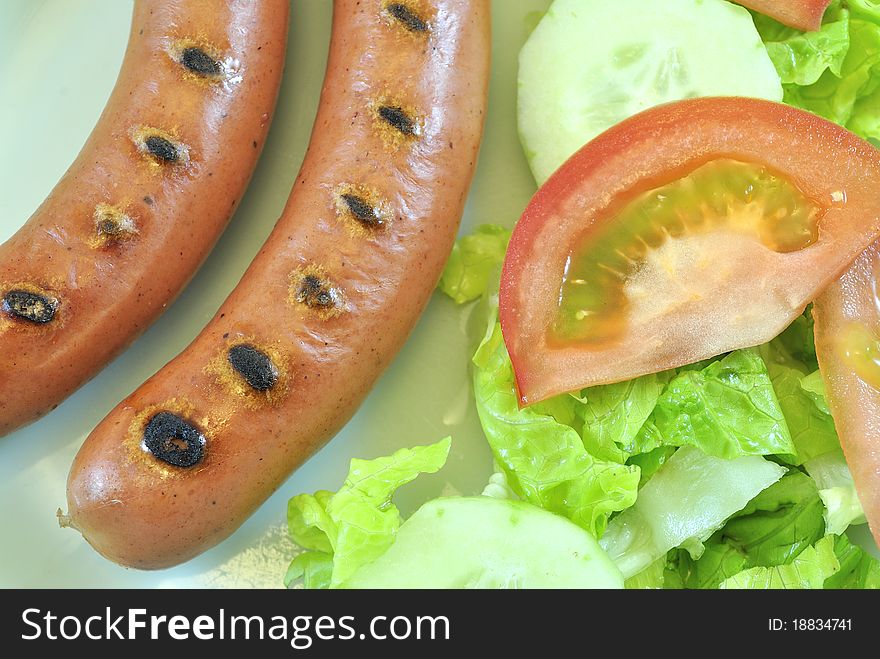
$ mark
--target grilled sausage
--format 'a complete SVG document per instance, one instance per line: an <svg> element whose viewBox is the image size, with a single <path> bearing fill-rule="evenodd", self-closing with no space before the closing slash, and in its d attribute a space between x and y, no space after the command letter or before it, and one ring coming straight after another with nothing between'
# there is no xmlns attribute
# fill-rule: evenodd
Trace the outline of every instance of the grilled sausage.
<svg viewBox="0 0 880 659"><path fill-rule="evenodd" d="M128 48L117 83L99 121L75 162L29 221L0 248L0 352L5 360L0 378L0 436L48 412L96 373L153 322L190 279L225 227L251 176L266 135L279 88L285 51L289 8L286 0L271 0L257 3L246 0L138 0L135 5Z"/></svg>
<svg viewBox="0 0 880 659"><path fill-rule="evenodd" d="M407 337L432 293L454 239L477 156L486 104L489 51L488 0L336 0L330 54L319 110L307 155L283 214L262 250L212 321L187 349L118 406L91 434L74 461L68 483L69 516L61 520L77 528L100 553L119 563L140 568L162 568L185 561L230 535L300 464L344 425Z"/></svg>

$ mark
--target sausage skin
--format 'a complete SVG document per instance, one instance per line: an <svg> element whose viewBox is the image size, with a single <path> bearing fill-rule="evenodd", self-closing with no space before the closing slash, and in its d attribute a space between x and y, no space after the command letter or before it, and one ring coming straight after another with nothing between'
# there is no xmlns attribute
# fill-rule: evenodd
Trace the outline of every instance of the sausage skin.
<svg viewBox="0 0 880 659"><path fill-rule="evenodd" d="M244 191L264 143L280 85L286 45L289 8L287 1L213 0L138 0L135 4L128 47L117 82L102 115L76 160L27 223L0 247L0 352L5 360L0 378L0 436L49 412L124 349L154 321L183 288L219 238Z"/></svg>
<svg viewBox="0 0 880 659"><path fill-rule="evenodd" d="M216 316L187 349L116 407L88 438L73 463L68 482L69 515L61 520L78 529L97 551L119 564L151 570L184 562L230 535L293 471L345 424L408 336L431 295L453 243L476 161L486 107L490 41L488 0L336 0L327 73L309 148L285 209L269 239Z"/></svg>

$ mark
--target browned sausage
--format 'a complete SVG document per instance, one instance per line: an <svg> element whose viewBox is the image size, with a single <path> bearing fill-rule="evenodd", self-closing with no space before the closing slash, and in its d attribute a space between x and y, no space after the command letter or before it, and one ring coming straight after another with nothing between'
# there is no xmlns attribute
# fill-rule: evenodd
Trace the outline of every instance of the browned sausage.
<svg viewBox="0 0 880 659"><path fill-rule="evenodd" d="M91 434L73 463L68 483L69 520L100 553L117 562L141 568L161 568L185 561L227 537L303 462L346 422L407 337L434 288L453 242L475 164L485 112L489 61L489 0L336 0L330 55L320 106L307 155L281 219L249 270L208 326L185 351L118 406Z"/></svg>
<svg viewBox="0 0 880 659"><path fill-rule="evenodd" d="M277 96L284 59L289 8L286 0L139 0L135 4L129 43L120 75L103 114L75 162L29 221L0 248L0 353L4 358L0 381L0 436L43 415L95 374L155 320L188 281L217 240L243 194L265 139Z"/></svg>

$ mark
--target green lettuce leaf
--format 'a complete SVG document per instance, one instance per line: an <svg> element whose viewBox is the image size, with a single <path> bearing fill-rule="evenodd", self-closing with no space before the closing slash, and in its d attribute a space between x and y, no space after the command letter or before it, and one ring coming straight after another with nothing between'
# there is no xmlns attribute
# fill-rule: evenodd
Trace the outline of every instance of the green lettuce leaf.
<svg viewBox="0 0 880 659"><path fill-rule="evenodd" d="M745 456L733 459L723 459L708 455L695 447L687 446L677 450L642 488L634 505L618 515L612 520L600 542L627 578L638 573L676 547L684 547L697 558L703 550L703 543L733 515L742 509L759 493L781 478L786 469L759 456Z"/></svg>
<svg viewBox="0 0 880 659"><path fill-rule="evenodd" d="M825 535L825 525L823 517L823 505L813 480L799 471L793 470L759 494L740 512L729 521L720 533L723 541L738 548L747 558L747 567L780 565L791 562L794 558Z"/></svg>
<svg viewBox="0 0 880 659"><path fill-rule="evenodd" d="M765 17L756 17L756 25L783 83L785 102L818 114L845 127L864 138L880 141L880 17L877 6L869 0L835 0L826 12L821 31L811 33L802 33L784 27Z"/></svg>
<svg viewBox="0 0 880 659"><path fill-rule="evenodd" d="M290 564L284 578L284 585L289 588L297 579L302 579L304 589L329 589L331 584L333 569L333 558L332 554L319 551L306 551L295 557Z"/></svg>
<svg viewBox="0 0 880 659"><path fill-rule="evenodd" d="M748 567L748 560L744 553L734 546L725 542L714 541L714 538L705 543L705 549L702 555L696 561L687 551L681 550L677 551L676 568L679 581L677 585L679 588L696 589L716 589L725 580L735 575Z"/></svg>
<svg viewBox="0 0 880 659"><path fill-rule="evenodd" d="M755 567L744 570L726 579L718 586L722 589L821 589L828 578L840 571L840 564L834 549L835 537L830 535L825 537L803 551L789 564L766 567Z"/></svg>
<svg viewBox="0 0 880 659"><path fill-rule="evenodd" d="M840 570L825 581L824 588L829 589L880 589L880 561L861 548L851 543L844 534L835 538L834 550L840 565Z"/></svg>
<svg viewBox="0 0 880 659"><path fill-rule="evenodd" d="M666 557L664 556L655 561L641 571L625 580L624 585L624 589L660 589L664 588L665 582L665 575L667 564Z"/></svg>
<svg viewBox="0 0 880 659"><path fill-rule="evenodd" d="M806 462L804 466L818 488L818 494L824 505L824 516L827 533L842 534L850 525L866 523L866 519L850 472L842 451L839 447L832 451L821 455Z"/></svg>
<svg viewBox="0 0 880 659"><path fill-rule="evenodd" d="M688 445L696 446L708 454L728 459L748 455L790 454L795 452L785 419L765 365L757 351L749 349L736 351L698 371L687 370L674 377L660 396L653 414L653 422L667 444L679 446Z"/></svg>
<svg viewBox="0 0 880 659"><path fill-rule="evenodd" d="M818 369L800 379L800 385L805 394L809 397L819 410L825 414L830 414L830 409L827 402L827 398L823 379L820 371Z"/></svg>
<svg viewBox="0 0 880 659"><path fill-rule="evenodd" d="M352 459L346 481L336 493L325 491L295 496L288 503L288 525L292 540L308 551L297 556L292 562L284 581L289 585L295 578L304 577L307 586L336 587L347 579L362 565L381 555L393 542L400 525L400 513L390 499L396 490L422 473L435 473L445 464L452 440L447 438L435 444L401 449L390 456L368 460Z"/></svg>
<svg viewBox="0 0 880 659"><path fill-rule="evenodd" d="M824 391L815 354L812 314L810 309L800 316L778 337L758 348L765 363L796 450L794 454L783 456L788 463L798 465L819 455L839 448L839 440L824 398Z"/></svg>
<svg viewBox="0 0 880 659"><path fill-rule="evenodd" d="M497 225L485 224L475 228L473 232L456 241L441 277L439 285L440 290L454 300L458 305L478 299L486 292L491 279L492 272L503 262L507 245L511 234L510 230Z"/></svg>
<svg viewBox="0 0 880 659"><path fill-rule="evenodd" d="M849 24L849 11L841 10L839 0L827 9L821 29L815 32L802 32L785 26L763 15L755 14L755 23L775 67L783 84L806 86L815 83L826 70L839 77L847 53L850 47Z"/></svg>
<svg viewBox="0 0 880 659"><path fill-rule="evenodd" d="M813 481L800 471L791 470L781 479L761 492L707 541L702 555L696 561L684 552L678 552L677 565L683 588L715 589L725 580L746 569L759 566L770 567L791 562L798 555L825 535L822 504Z"/></svg>
<svg viewBox="0 0 880 659"><path fill-rule="evenodd" d="M676 452L677 448L675 447L663 445L657 445L657 447L646 452L633 455L626 461L626 464L638 466L641 471L639 487L641 488L666 461ZM653 428L653 424L646 424L646 428L648 427Z"/></svg>
<svg viewBox="0 0 880 659"><path fill-rule="evenodd" d="M519 497L540 507L568 518L600 538L612 513L626 509L635 502L639 480L639 468L595 457L588 452L581 437L575 429L558 421L551 415L531 407L519 410L511 365L501 336L500 326L497 322L474 356L474 393L480 421L497 463L505 473L510 487Z"/></svg>
<svg viewBox="0 0 880 659"><path fill-rule="evenodd" d="M641 429L653 411L664 385L664 378L655 373L628 381L584 389L578 399L580 403L575 409L583 424L582 437L587 450L596 457L623 463L633 454L645 452L657 447L645 441L637 441Z"/></svg>

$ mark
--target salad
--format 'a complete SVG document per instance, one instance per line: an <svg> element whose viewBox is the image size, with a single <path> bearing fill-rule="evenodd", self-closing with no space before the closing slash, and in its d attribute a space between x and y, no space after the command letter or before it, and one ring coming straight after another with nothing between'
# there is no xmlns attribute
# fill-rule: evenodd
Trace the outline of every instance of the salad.
<svg viewBox="0 0 880 659"><path fill-rule="evenodd" d="M481 495L432 499L405 520L391 500L397 490L422 474L443 470L454 438L400 449L388 457L354 461L340 489L293 496L288 507L289 534L304 551L292 560L284 583L308 588L375 587L879 588L880 568L876 550L851 541L847 531L867 521L838 438L817 357L811 306L771 340L622 380L554 391L527 401L498 316L501 271L512 235L505 225L485 224L458 240L440 283L440 290L468 311L473 339L471 396L496 465ZM868 0L832 0L817 31L803 32L723 0L617 0L554 0L519 55L518 119L523 150L539 187L583 145L626 118L659 104L700 96L747 96L779 101L821 116L868 140L880 140L880 8ZM711 171L699 184L714 184Z"/></svg>

